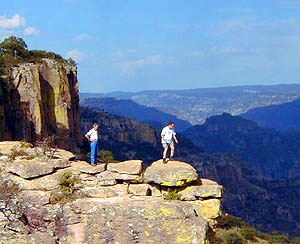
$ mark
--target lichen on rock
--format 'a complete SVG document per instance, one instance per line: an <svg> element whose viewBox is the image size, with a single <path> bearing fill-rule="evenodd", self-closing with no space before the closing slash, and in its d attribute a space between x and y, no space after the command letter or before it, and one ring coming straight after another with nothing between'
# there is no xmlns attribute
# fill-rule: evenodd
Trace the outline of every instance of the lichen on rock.
<svg viewBox="0 0 300 244"><path fill-rule="evenodd" d="M75 152L78 152L81 143L80 128L79 92L78 88L77 71L77 67L50 59L43 59L43 63L24 63L12 68L9 78L0 77L0 94L2 94L0 101L0 139L5 140L26 140L30 142L35 142L45 137L54 135L60 139L56 141L58 147Z"/></svg>
<svg viewBox="0 0 300 244"><path fill-rule="evenodd" d="M10 217L0 214L0 243L34 243L85 244L104 243L121 244L144 243L189 244L213 244L213 230L216 219L221 214L222 208L223 188L214 182L199 179L197 173L192 166L183 162L168 163L163 165L163 172L157 177L153 175L160 166L160 162L156 162L144 171L142 161L136 160L91 166L87 162L75 160L68 151L60 150L55 159L49 160L45 166L40 160L39 155L30 159L1 161L0 183L7 180L18 186L19 191L14 194L14 201L19 204L11 206L12 210ZM183 200L164 200L163 195L168 189L175 190L182 193ZM62 184L66 184L65 174L76 179L72 183L72 191L66 192L77 195L65 197L66 191L61 191ZM19 147L23 142L1 142L0 151L5 152L3 156L10 154L8 148ZM36 148L24 147L25 153L33 153ZM10 219L18 219L18 225L10 225ZM171 176L175 171L177 166L182 173ZM184 181L183 185L176 182ZM56 166L63 162L61 167ZM152 166L156 167L155 172ZM58 196L54 201L54 196Z"/></svg>

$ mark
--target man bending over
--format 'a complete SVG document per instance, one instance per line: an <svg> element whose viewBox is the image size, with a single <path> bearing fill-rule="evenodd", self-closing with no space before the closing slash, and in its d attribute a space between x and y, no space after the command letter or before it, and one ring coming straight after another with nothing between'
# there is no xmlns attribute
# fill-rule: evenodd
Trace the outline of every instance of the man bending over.
<svg viewBox="0 0 300 244"><path fill-rule="evenodd" d="M174 160L174 155L175 149L174 140L177 144L178 142L178 141L176 137L176 134L174 130L175 126L175 124L174 122L170 122L168 126L164 127L161 133L162 143L164 149L163 154L163 163L167 163L167 154L169 146L171 150L170 156L170 160Z"/></svg>

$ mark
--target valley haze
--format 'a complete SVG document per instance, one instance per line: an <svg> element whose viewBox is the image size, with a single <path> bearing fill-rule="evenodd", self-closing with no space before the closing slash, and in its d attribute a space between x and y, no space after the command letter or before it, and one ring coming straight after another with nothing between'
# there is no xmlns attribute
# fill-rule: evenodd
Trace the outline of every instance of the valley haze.
<svg viewBox="0 0 300 244"><path fill-rule="evenodd" d="M146 90L138 92L128 92L118 91L106 93L90 93L80 92L81 101L87 98L115 98L115 102L122 99L128 99L140 105L148 107L152 107L162 112L176 116L178 119L186 121L194 125L199 124L203 124L208 117L226 112L235 115L240 115L254 108L280 104L293 101L300 98L300 84L292 84L264 85L218 87L214 88L205 88L178 90Z"/></svg>

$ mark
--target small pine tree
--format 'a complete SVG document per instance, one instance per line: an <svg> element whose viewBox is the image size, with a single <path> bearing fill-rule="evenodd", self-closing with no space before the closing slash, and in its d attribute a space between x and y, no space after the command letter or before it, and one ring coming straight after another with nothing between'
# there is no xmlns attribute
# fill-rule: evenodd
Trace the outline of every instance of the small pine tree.
<svg viewBox="0 0 300 244"><path fill-rule="evenodd" d="M105 163L113 162L114 160L114 156L112 152L110 151L105 150L101 150L99 156L100 160Z"/></svg>

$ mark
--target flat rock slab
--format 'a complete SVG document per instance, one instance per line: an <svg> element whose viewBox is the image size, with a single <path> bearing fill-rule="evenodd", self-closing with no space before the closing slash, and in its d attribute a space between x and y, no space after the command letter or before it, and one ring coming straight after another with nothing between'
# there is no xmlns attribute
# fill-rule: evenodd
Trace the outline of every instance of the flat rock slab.
<svg viewBox="0 0 300 244"><path fill-rule="evenodd" d="M71 163L69 161L60 159L53 159L55 160L51 160L51 164L53 165L54 169L62 169L70 167Z"/></svg>
<svg viewBox="0 0 300 244"><path fill-rule="evenodd" d="M195 212L199 215L203 215L202 216L209 221L214 220L220 216L221 214L221 200L217 199L208 199L210 200L199 201L201 200L196 201L192 201L190 202L194 208Z"/></svg>
<svg viewBox="0 0 300 244"><path fill-rule="evenodd" d="M0 142L0 152L3 154L8 154L14 149L16 149L22 145L22 142L18 141L4 141Z"/></svg>
<svg viewBox="0 0 300 244"><path fill-rule="evenodd" d="M118 195L114 190L109 188L110 187L94 187L92 188L85 188L83 191L84 195L85 193L87 197L96 198L109 198L114 197Z"/></svg>
<svg viewBox="0 0 300 244"><path fill-rule="evenodd" d="M54 155L55 157L69 161L72 161L76 159L75 153L74 155L72 152L71 152L61 149L57 149L56 153Z"/></svg>
<svg viewBox="0 0 300 244"><path fill-rule="evenodd" d="M54 166L50 164L52 163L41 162L34 160L23 160L21 161L15 161L11 163L6 167L6 171L14 174L19 176L24 179L30 179L50 174L54 171Z"/></svg>
<svg viewBox="0 0 300 244"><path fill-rule="evenodd" d="M87 165L87 166L80 169L81 174L82 173L94 175L98 174L106 170L106 164L102 164L95 166Z"/></svg>
<svg viewBox="0 0 300 244"><path fill-rule="evenodd" d="M130 184L128 190L129 194L133 194L135 196L149 196L151 192L150 188L148 184Z"/></svg>
<svg viewBox="0 0 300 244"><path fill-rule="evenodd" d="M117 183L116 176L115 178L115 173L114 173L110 171L104 171L97 175L98 184L102 186L109 186L116 185Z"/></svg>
<svg viewBox="0 0 300 244"><path fill-rule="evenodd" d="M147 183L153 183L158 184L162 186L183 186L188 185L194 182L198 179L198 175L196 170L189 164L183 162L177 161L170 161L166 164L161 160L155 162L150 166L146 170L144 176L144 181Z"/></svg>
<svg viewBox="0 0 300 244"><path fill-rule="evenodd" d="M161 199L157 199L153 200L148 197L136 197L132 199L120 198L112 197L114 198L102 199L91 198L89 199L81 199L66 205L64 208L63 218L59 219L58 227L65 231L58 231L59 235L60 243L73 243L82 244L87 243L91 244L106 243L120 243L125 244L142 243L187 244L201 244L208 243L208 234L207 236L208 225L207 221L200 215L195 215L193 207L190 203L179 201L165 201ZM72 221L80 214L84 216L76 222Z"/></svg>
<svg viewBox="0 0 300 244"><path fill-rule="evenodd" d="M199 180L199 185L218 185L218 183L214 181L208 179L202 178L200 179Z"/></svg>
<svg viewBox="0 0 300 244"><path fill-rule="evenodd" d="M5 236L1 237L3 236L0 237L1 244L19 244L23 243L32 244L40 243L41 244L53 244L57 243L51 234L38 232L30 235L16 235L16 237L14 238L6 238Z"/></svg>
<svg viewBox="0 0 300 244"><path fill-rule="evenodd" d="M223 194L223 190L224 191L222 186L215 184L211 184L213 185L202 185L188 186L182 190L178 192L178 193L182 195L181 200L193 201L198 199L217 198L222 198Z"/></svg>
<svg viewBox="0 0 300 244"><path fill-rule="evenodd" d="M117 163L109 163L107 167L108 170L122 174L140 175L142 173L143 169L143 161L139 160L128 160L130 161L126 161Z"/></svg>
<svg viewBox="0 0 300 244"><path fill-rule="evenodd" d="M50 198L51 192L49 191L21 191L21 193L19 195L19 201L23 204L31 205L35 206L40 205L44 205L50 203Z"/></svg>
<svg viewBox="0 0 300 244"><path fill-rule="evenodd" d="M59 188L61 176L63 175L64 171L62 170L55 173L48 175L46 175L42 177L36 178L32 180L23 179L23 178L13 174L5 174L3 178L11 181L19 185L20 189L25 190L37 190L50 191Z"/></svg>

